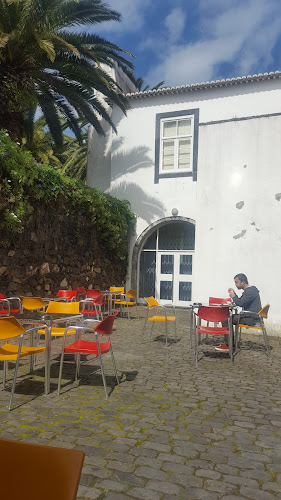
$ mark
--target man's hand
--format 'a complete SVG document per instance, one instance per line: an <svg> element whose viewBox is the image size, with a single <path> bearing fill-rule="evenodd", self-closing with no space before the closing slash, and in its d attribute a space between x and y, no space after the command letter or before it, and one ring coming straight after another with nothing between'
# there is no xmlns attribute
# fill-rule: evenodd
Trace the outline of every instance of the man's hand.
<svg viewBox="0 0 281 500"><path fill-rule="evenodd" d="M234 290L232 288L228 288L228 292L230 297L232 298L235 294Z"/></svg>

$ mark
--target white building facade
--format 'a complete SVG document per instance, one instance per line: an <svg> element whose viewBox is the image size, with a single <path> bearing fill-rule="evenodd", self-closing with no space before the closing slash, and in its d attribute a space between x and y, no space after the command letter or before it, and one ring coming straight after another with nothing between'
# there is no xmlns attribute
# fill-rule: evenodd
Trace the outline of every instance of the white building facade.
<svg viewBox="0 0 281 500"><path fill-rule="evenodd" d="M131 108L125 117L116 106L112 111L112 118L118 130L118 136L108 129L105 139L100 139L92 129L89 133L89 149L87 183L130 202L132 211L137 214L136 233L131 243L127 287L137 288L140 302L144 296L154 295L159 301L185 307L192 302L207 302L210 296L227 297L227 288L233 285L233 275L242 272L248 276L250 284L257 286L260 291L262 304L271 303L269 324L272 333L281 331L281 111L281 72L172 88L128 94Z"/></svg>

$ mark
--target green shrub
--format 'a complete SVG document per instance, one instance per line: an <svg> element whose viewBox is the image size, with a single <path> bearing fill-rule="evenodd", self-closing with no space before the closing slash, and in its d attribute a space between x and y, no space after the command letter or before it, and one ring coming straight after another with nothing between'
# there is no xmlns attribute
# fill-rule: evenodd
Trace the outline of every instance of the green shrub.
<svg viewBox="0 0 281 500"><path fill-rule="evenodd" d="M135 225L135 215L131 212L127 202L121 201L94 188L88 187L81 182L61 174L52 167L45 164L37 163L29 152L24 150L12 141L6 131L0 130L0 174L1 178L0 191L0 230L2 234L2 245L8 246L14 235L24 230L29 221L33 218L37 208L44 209L52 220L66 216L71 217L73 222L73 233L78 243L83 237L83 229L90 226L95 227L98 239L99 247L114 252L119 259L124 260L127 256L129 236Z"/></svg>

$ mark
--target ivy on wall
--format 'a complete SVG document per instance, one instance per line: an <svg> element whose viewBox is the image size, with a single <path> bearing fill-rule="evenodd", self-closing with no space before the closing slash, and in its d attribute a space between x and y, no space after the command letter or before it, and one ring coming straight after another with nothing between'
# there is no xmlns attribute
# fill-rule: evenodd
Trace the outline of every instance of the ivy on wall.
<svg viewBox="0 0 281 500"><path fill-rule="evenodd" d="M36 162L30 153L21 149L20 145L13 142L5 130L0 130L0 226L1 238L0 245L9 247L15 235L23 231L30 220L36 216L36 209L47 211L51 220L64 216L72 218L73 224L73 234L78 244L83 238L83 230L90 225L95 228L100 248L115 253L116 257L124 261L127 257L129 237L135 225L135 216L130 210L128 202L122 201L103 193L95 188L88 187L79 181L63 175L50 166Z"/></svg>

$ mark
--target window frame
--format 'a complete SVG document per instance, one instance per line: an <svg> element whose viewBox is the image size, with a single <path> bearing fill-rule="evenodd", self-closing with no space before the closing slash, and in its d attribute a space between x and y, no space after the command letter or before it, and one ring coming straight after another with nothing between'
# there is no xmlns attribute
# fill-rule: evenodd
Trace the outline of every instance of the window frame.
<svg viewBox="0 0 281 500"><path fill-rule="evenodd" d="M181 177L192 177L195 182L197 179L197 171L198 149L198 140L199 118L199 108L176 111L156 114L155 148L155 177L154 182L159 184L159 179ZM164 138L162 133L164 122L179 120L179 119L192 118L193 135L188 136L193 138L191 145L191 167L189 170L185 169L161 170L162 160L162 143L170 138ZM178 150L174 159L174 166L177 157L178 160ZM179 143L180 136L178 136L175 138ZM189 137L187 136L181 136L182 137Z"/></svg>

